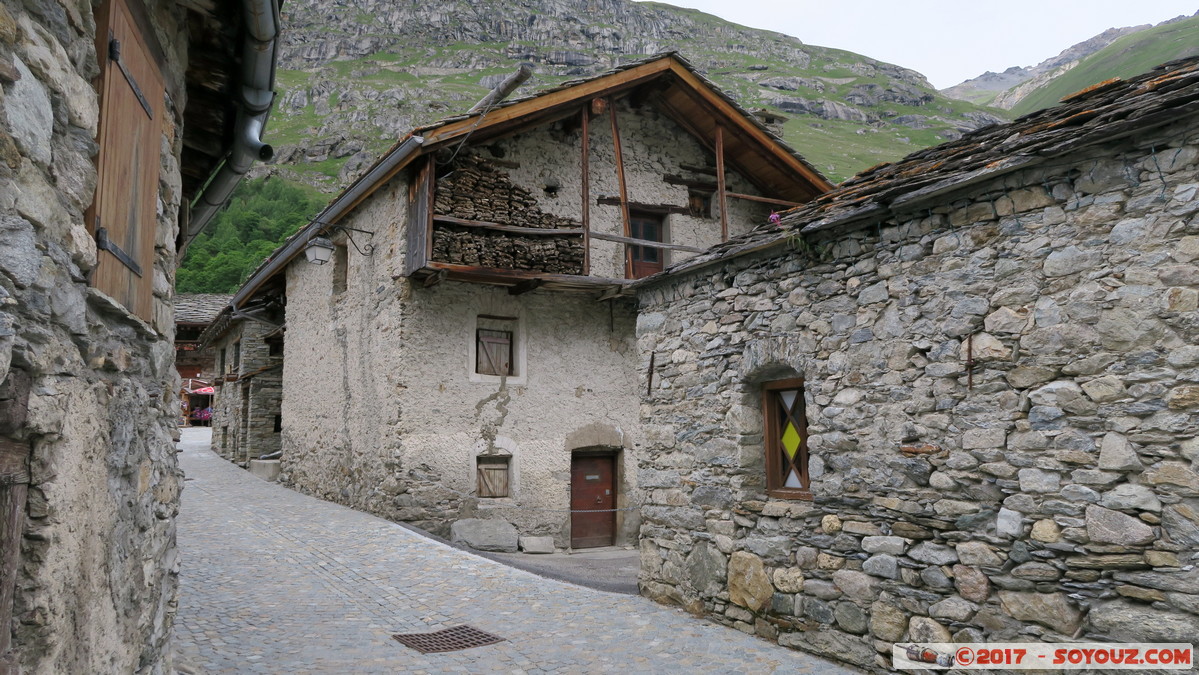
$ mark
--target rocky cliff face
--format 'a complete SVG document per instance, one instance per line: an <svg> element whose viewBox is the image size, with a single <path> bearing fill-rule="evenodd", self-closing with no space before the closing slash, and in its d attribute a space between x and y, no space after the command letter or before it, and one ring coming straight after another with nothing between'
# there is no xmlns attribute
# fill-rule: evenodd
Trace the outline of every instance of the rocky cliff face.
<svg viewBox="0 0 1199 675"><path fill-rule="evenodd" d="M520 94L570 78L595 74L635 57L676 49L748 107L767 107L786 114L785 137L836 180L866 167L1000 119L940 96L920 73L847 52L812 46L786 35L741 27L697 11L625 0L522 0L518 2L386 2L382 0L291 0L284 6L285 44L280 60L280 95L269 136L280 151L275 166L264 170L288 174L329 189L345 182L393 141L417 125L463 111L520 62L534 62L538 73Z"/></svg>

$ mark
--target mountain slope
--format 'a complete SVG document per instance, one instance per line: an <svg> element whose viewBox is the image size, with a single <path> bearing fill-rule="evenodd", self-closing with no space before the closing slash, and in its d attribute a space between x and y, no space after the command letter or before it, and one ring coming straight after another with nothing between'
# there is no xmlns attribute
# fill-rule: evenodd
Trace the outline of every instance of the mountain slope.
<svg viewBox="0 0 1199 675"><path fill-rule="evenodd" d="M1030 90L1040 86L1049 79L1071 68L1084 58L1102 49L1123 36L1151 28L1150 24L1108 29L1098 35L1069 47L1057 55L1043 61L1035 66L1023 67L1014 66L1000 73L989 72L945 89L940 93L952 98L969 101L982 105L992 105L1009 110L1020 97L1013 99L1012 92L1023 89ZM1003 100L1005 93L1008 103Z"/></svg>
<svg viewBox="0 0 1199 675"><path fill-rule="evenodd" d="M917 72L844 51L806 45L794 37L735 25L699 11L625 0L534 0L422 3L411 0L290 0L284 5L285 41L279 63L280 94L267 137L279 150L276 165L258 171L278 173L330 190L346 182L391 143L417 125L464 111L523 60L536 63L537 73L520 95L567 79L601 72L623 61L675 48L748 108L765 108L784 117L782 136L835 182L867 167L1001 120L1003 113L943 97Z"/></svg>
<svg viewBox="0 0 1199 675"><path fill-rule="evenodd" d="M1199 55L1199 14L1185 20L1169 22L1120 38L1101 50L1081 60L1079 64L1025 95L1011 109L1013 113L1020 115L1055 105L1061 98L1097 83L1114 77L1127 78L1143 73L1155 66L1175 59Z"/></svg>
<svg viewBox="0 0 1199 675"><path fill-rule="evenodd" d="M1140 74L1161 63L1199 54L1199 11L1191 17L1181 16L1161 23L1109 29L1087 40L1071 46L1057 55L1032 67L1011 67L1001 73L989 72L942 90L942 94L952 98L1011 111L1016 116L1055 105L1065 96L1113 77L1127 78Z"/></svg>

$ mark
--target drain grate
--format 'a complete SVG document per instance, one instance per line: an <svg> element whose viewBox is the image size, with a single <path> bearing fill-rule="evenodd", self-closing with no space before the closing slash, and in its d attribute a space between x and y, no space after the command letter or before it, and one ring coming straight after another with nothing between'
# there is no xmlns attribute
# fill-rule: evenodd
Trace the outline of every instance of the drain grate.
<svg viewBox="0 0 1199 675"><path fill-rule="evenodd" d="M431 653L455 651L503 642L504 638L488 633L467 625L462 625L428 633L416 633L396 634L392 636L398 642L423 653Z"/></svg>

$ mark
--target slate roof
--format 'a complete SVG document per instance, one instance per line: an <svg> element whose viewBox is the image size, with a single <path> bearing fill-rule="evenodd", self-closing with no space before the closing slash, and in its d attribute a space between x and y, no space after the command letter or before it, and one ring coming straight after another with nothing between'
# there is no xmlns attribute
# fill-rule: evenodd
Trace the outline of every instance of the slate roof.
<svg viewBox="0 0 1199 675"><path fill-rule="evenodd" d="M1038 165L1079 150L1187 117L1199 115L1199 56L1165 63L1145 74L1126 80L1112 79L1066 97L1060 105L1026 115L1010 123L990 126L968 133L960 139L915 152L901 160L869 168L808 203L783 213L781 227L765 224L633 284L634 288L647 286L672 275L774 246L799 232L806 234L835 229L849 229L885 220L896 215L921 211L929 201L975 183Z"/></svg>
<svg viewBox="0 0 1199 675"><path fill-rule="evenodd" d="M233 296L232 294L178 294L175 299L175 323L207 325L228 305Z"/></svg>

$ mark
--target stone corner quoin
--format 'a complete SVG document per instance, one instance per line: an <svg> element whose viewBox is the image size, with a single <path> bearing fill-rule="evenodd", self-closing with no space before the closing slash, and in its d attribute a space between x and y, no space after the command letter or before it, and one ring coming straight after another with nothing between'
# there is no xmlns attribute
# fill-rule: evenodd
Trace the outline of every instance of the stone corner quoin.
<svg viewBox="0 0 1199 675"><path fill-rule="evenodd" d="M894 641L1187 641L1199 633L1199 293L1199 124L1191 120L1059 158L1053 167L1029 169L959 189L918 214L814 239L807 251L778 248L675 275L641 290L638 336L643 365L656 353L654 380L642 402L644 448L639 480L647 495L641 531L643 592L769 639L871 669L886 669ZM780 371L804 378L812 501L771 499L765 486L761 383Z"/></svg>

